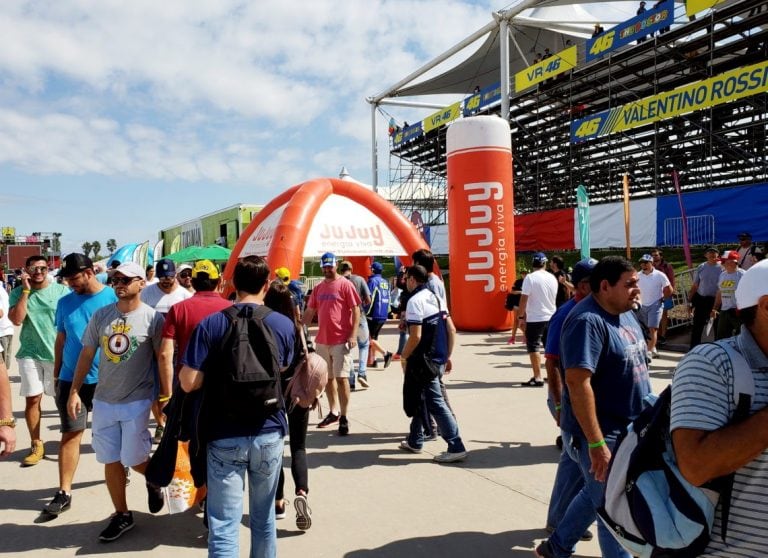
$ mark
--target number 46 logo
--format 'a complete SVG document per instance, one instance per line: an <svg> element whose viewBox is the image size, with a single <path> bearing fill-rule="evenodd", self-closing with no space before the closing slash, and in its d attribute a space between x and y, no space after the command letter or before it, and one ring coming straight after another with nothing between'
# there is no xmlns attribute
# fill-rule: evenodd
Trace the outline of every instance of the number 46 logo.
<svg viewBox="0 0 768 558"><path fill-rule="evenodd" d="M596 135L598 131L603 118L599 117L592 119L583 121L575 132L574 136L580 139L584 139Z"/></svg>
<svg viewBox="0 0 768 558"><path fill-rule="evenodd" d="M612 30L601 35L596 38L593 43L589 51L592 56L596 56L611 48L613 45L615 34L615 30Z"/></svg>

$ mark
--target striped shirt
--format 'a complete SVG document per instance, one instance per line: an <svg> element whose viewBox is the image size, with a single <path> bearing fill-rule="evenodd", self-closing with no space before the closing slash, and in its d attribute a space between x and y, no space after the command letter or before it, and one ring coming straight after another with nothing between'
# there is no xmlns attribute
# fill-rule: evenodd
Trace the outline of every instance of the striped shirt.
<svg viewBox="0 0 768 558"><path fill-rule="evenodd" d="M722 348L712 344L704 344L696 347L681 360L675 373L672 388L671 429L683 428L707 431L714 431L728 424L735 410L733 391L733 369L730 359ZM724 544L721 535L721 509L718 505L711 540L703 556L727 558L764 556L768 547L768 463L768 450L764 450L760 456L736 472L731 503L727 539ZM751 334L745 327L739 335L728 340L745 358L752 368L755 384L755 392L750 411L754 413L768 405L768 356L761 351Z"/></svg>

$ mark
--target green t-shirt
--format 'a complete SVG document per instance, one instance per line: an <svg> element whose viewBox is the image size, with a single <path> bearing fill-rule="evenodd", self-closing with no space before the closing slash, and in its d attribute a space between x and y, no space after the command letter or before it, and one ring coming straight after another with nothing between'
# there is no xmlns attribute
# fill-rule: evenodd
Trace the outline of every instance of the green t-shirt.
<svg viewBox="0 0 768 558"><path fill-rule="evenodd" d="M50 362L54 361L54 347L56 336L55 317L56 309L59 299L68 294L71 290L62 284L52 283L45 288L31 291L27 301L27 315L23 322L19 338L20 346L16 354L16 358L27 358ZM11 291L9 299L9 307L13 308L18 302L22 295L23 286L19 286Z"/></svg>

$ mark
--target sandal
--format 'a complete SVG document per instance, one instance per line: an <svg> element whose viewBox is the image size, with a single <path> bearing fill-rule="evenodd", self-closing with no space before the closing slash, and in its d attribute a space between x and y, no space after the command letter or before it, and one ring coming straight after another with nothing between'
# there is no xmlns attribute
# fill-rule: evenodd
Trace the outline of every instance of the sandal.
<svg viewBox="0 0 768 558"><path fill-rule="evenodd" d="M538 380L534 377L532 377L529 381L525 382L521 382L520 385L523 387L543 387L544 383L543 380Z"/></svg>

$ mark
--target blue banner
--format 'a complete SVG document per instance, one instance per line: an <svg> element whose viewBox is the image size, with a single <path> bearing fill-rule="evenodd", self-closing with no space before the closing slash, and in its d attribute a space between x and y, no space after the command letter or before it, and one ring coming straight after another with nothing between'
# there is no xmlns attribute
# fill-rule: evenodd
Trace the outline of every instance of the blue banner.
<svg viewBox="0 0 768 558"><path fill-rule="evenodd" d="M422 123L418 122L397 131L393 138L393 145L395 149L401 146L405 143L415 139L421 136L423 132L422 127Z"/></svg>
<svg viewBox="0 0 768 558"><path fill-rule="evenodd" d="M586 61L589 62L630 43L672 24L674 19L674 0L667 0L658 7L647 11L624 22L597 36L590 39L586 42Z"/></svg>
<svg viewBox="0 0 768 558"><path fill-rule="evenodd" d="M500 83L496 83L481 90L477 93L464 99L464 108L463 112L464 116L469 116L481 110L492 103L499 102L501 99L501 92Z"/></svg>

